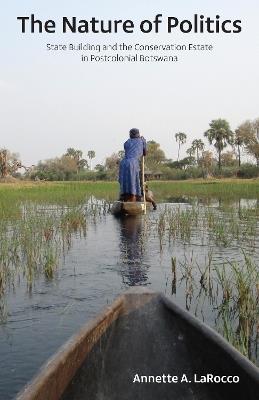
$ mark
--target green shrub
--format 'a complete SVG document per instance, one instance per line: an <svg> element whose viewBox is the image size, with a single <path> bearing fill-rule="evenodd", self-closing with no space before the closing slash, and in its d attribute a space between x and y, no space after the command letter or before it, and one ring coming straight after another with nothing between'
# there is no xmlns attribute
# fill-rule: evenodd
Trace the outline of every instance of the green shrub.
<svg viewBox="0 0 259 400"><path fill-rule="evenodd" d="M169 180L184 180L188 178L185 170L178 169L167 167L163 169L162 179Z"/></svg>
<svg viewBox="0 0 259 400"><path fill-rule="evenodd" d="M184 170L184 169L173 168L169 167L164 167L162 170L162 179L165 180L182 180L191 179L202 178L204 175L202 168L198 167L190 167Z"/></svg>
<svg viewBox="0 0 259 400"><path fill-rule="evenodd" d="M87 170L88 171L80 171L78 174L74 175L74 180L83 181L93 181L97 180L97 173L95 171L91 171Z"/></svg>
<svg viewBox="0 0 259 400"><path fill-rule="evenodd" d="M204 170L200 167L191 167L187 169L186 172L188 174L188 178L195 179L199 178L203 178L204 176Z"/></svg>
<svg viewBox="0 0 259 400"><path fill-rule="evenodd" d="M225 178L236 177L237 175L238 168L234 166L230 166L228 167L222 167L219 171L219 168L217 167L214 168L212 172L212 175L216 177L221 177Z"/></svg>
<svg viewBox="0 0 259 400"><path fill-rule="evenodd" d="M255 165L246 163L246 164L241 165L240 169L237 172L237 176L240 178L254 178L259 177L259 167L258 167Z"/></svg>

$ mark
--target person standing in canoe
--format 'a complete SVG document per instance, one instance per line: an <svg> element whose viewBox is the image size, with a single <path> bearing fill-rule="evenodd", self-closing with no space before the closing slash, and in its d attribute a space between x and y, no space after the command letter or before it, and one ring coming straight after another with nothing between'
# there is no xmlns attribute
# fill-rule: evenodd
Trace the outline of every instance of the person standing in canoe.
<svg viewBox="0 0 259 400"><path fill-rule="evenodd" d="M120 196L120 201L141 201L141 197L142 191L141 192L140 173L140 158L146 155L147 150L146 141L143 137L141 137L138 129L134 128L129 131L130 137L124 144L125 156L120 163L119 170Z"/></svg>

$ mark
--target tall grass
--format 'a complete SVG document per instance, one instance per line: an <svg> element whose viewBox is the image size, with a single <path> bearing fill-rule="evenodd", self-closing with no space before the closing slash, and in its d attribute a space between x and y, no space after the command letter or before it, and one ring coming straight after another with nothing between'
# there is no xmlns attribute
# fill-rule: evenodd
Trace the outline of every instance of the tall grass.
<svg viewBox="0 0 259 400"><path fill-rule="evenodd" d="M259 232L258 209L238 206L238 208L181 205L173 204L160 209L157 213L146 217L152 219L151 230L156 233L159 240L160 252L167 244L173 251L171 270L172 294L176 296L180 286L185 295L185 306L187 310L192 310L203 319L205 314L211 313L215 315L215 328L231 343L241 352L257 364L258 358L257 352L259 336L259 269L255 261L258 257L258 242ZM175 256L175 249L178 245L185 250L183 255L178 260ZM205 260L202 264L199 249L208 254ZM218 256L214 260L213 253L217 249ZM195 261L198 256L199 262ZM247 250L242 252L242 248Z"/></svg>
<svg viewBox="0 0 259 400"><path fill-rule="evenodd" d="M225 199L250 198L259 199L259 179L250 180L228 179L223 180L199 180L177 181L170 181L164 182L162 181L150 182L149 186L155 194L158 200L169 200L174 197L189 196L209 198L213 197L218 199L219 198Z"/></svg>
<svg viewBox="0 0 259 400"><path fill-rule="evenodd" d="M153 227L156 227L160 243L161 251L166 240L170 241L180 240L184 243L189 244L198 242L201 245L215 245L225 247L233 245L249 246L252 250L256 245L256 239L259 234L258 218L256 209L248 210L244 208L226 210L212 207L195 206L169 205L163 208L154 218L152 214L153 223Z"/></svg>
<svg viewBox="0 0 259 400"><path fill-rule="evenodd" d="M189 311L192 305L195 309L195 313L203 315L209 303L215 315L215 329L220 333L235 347L243 354L249 358L255 363L257 363L257 358L259 318L259 270L251 258L244 254L243 261L237 262L229 262L225 261L222 265L213 265L211 254L203 266L197 265L192 255L183 262L177 262L176 258L172 262L173 267L172 272L172 293L176 295L175 281L179 282L179 286L184 284L186 307Z"/></svg>
<svg viewBox="0 0 259 400"><path fill-rule="evenodd" d="M63 206L50 208L39 207L33 203L21 204L21 216L14 221L2 219L0 223L0 300L3 299L5 292L11 287L15 287L21 276L25 278L27 282L28 290L31 290L34 282L36 278L43 275L47 279L53 279L59 263L60 255L68 250L71 244L73 234L80 235L85 237L87 233L87 214L85 207L77 206L68 208Z"/></svg>
<svg viewBox="0 0 259 400"><path fill-rule="evenodd" d="M97 198L111 201L115 200L118 194L119 187L117 182L39 182L35 183L31 182L21 182L13 184L0 184L0 201L1 209L5 202L5 205L16 204L17 202L29 200L40 202L50 202L53 204L80 204L85 198L93 195ZM250 180L226 179L224 180L207 180L169 181L152 181L148 184L159 200L165 200L171 197L184 196L195 196L225 198L250 198L259 199L259 179Z"/></svg>

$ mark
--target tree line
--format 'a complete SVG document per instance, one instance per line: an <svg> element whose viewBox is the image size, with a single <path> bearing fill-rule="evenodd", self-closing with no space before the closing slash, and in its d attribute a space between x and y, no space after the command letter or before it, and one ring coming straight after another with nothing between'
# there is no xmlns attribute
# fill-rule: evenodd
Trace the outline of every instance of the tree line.
<svg viewBox="0 0 259 400"><path fill-rule="evenodd" d="M259 176L259 118L252 121L248 120L238 126L236 130L232 131L227 120L223 119L212 120L203 135L204 139L207 139L209 145L214 147L217 157L215 158L214 153L206 147L203 139L197 138L192 141L191 145L186 151L186 157L180 158L182 147L187 141L187 133L179 132L172 134L177 146L177 160L167 159L159 143L152 140L148 141L148 154L146 158L146 173L150 176L161 176L165 179L179 179L203 177L210 175L225 176ZM22 177L27 179L40 180L112 180L117 179L119 163L124 156L124 150L114 153L106 158L104 164L97 164L93 170L92 161L96 155L94 150L88 150L87 157L83 157L83 151L69 147L62 156L40 162L36 165L24 166L20 160L18 155L5 149L0 150L0 178L6 178L7 176ZM241 165L241 155L242 151L253 157L256 165ZM23 169L24 173L20 174Z"/></svg>
<svg viewBox="0 0 259 400"><path fill-rule="evenodd" d="M220 170L222 166L222 155L223 151L229 144L232 148L234 158L236 150L237 154L238 165L241 166L241 152L242 148L255 159L257 166L259 166L259 118L252 121L247 121L243 123L233 132L230 127L229 122L223 119L212 120L209 128L203 135L208 139L209 143L214 146L218 155L218 166ZM190 147L186 152L190 158L196 153L197 164L199 160L199 152L203 152L205 145L202 139L195 139ZM177 161L179 161L180 146L186 143L187 135L181 131L175 134L176 143L178 141L178 156Z"/></svg>

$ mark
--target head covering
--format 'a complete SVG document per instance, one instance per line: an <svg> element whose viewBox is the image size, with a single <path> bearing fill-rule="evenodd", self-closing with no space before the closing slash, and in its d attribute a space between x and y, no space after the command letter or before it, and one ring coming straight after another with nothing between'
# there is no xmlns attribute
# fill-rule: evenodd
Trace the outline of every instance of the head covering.
<svg viewBox="0 0 259 400"><path fill-rule="evenodd" d="M129 133L130 133L130 138L136 138L140 137L140 134L139 129L135 128L132 128Z"/></svg>

